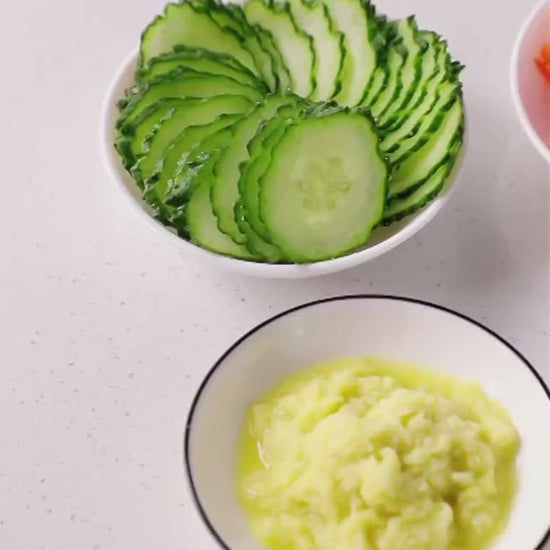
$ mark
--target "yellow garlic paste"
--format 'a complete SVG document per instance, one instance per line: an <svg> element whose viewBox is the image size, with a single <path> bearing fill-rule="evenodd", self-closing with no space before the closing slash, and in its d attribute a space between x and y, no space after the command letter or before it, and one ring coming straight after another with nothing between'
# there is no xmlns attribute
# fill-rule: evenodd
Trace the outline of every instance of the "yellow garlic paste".
<svg viewBox="0 0 550 550"><path fill-rule="evenodd" d="M237 484L238 498L254 536L270 550L479 550L487 547L506 525L516 487L515 460L519 445L518 433L504 408L488 397L477 384L425 369L368 358L336 361L305 370L289 377L249 408L244 424L238 459Z"/></svg>

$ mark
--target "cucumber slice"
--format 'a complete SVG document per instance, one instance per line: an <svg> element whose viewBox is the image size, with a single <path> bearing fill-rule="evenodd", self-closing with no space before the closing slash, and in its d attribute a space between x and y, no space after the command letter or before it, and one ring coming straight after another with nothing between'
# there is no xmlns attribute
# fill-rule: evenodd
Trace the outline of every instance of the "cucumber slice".
<svg viewBox="0 0 550 550"><path fill-rule="evenodd" d="M246 97L232 95L219 95L196 101L191 100L187 103L173 109L172 114L156 127L152 131L145 139L145 152L133 168L132 172L136 181L142 181L152 175L160 168L165 151L172 141L180 134L186 132L187 127L211 122L223 114L241 114L249 110L253 105Z"/></svg>
<svg viewBox="0 0 550 550"><path fill-rule="evenodd" d="M157 17L145 30L142 34L138 69L145 67L150 60L160 54L171 51L175 45L182 45L207 49L214 52L228 54L232 56L244 66L250 70L256 73L255 63L250 53L245 49L237 36L220 27L209 14L210 2L186 2L178 4L170 4L166 6L163 15Z"/></svg>
<svg viewBox="0 0 550 550"><path fill-rule="evenodd" d="M260 255L268 261L277 262L283 260L284 256L278 247L271 243L271 239L259 214L259 190L258 181L265 171L271 161L271 150L283 135L287 127L301 112L306 105L302 100L297 102L282 106L272 118L261 125L253 139L247 145L249 160L240 164L239 200L235 208L235 217L240 230L246 237L246 246L252 252Z"/></svg>
<svg viewBox="0 0 550 550"><path fill-rule="evenodd" d="M178 169L186 163L191 151L207 138L235 123L242 115L234 114L225 114L208 123L188 127L173 141L165 152L161 165L161 169L145 181L143 196L160 218L169 219L174 213L174 207L164 203L165 196L175 185L191 183L187 181L177 180ZM186 189L180 188L180 194L185 193Z"/></svg>
<svg viewBox="0 0 550 550"><path fill-rule="evenodd" d="M247 21L252 25L258 25L271 33L276 46L279 50L290 75L290 87L293 92L304 97L309 96L315 89L314 73L315 63L315 57L312 38L297 27L290 13L286 4L277 4L271 1L267 3L262 0L249 0L243 7Z"/></svg>
<svg viewBox="0 0 550 550"><path fill-rule="evenodd" d="M144 150L144 142L148 134L169 115L173 107L181 103L185 99L163 99L155 103L143 111L133 122L124 127L119 131L115 141L115 147L121 156L124 166L128 171L134 165L138 157Z"/></svg>
<svg viewBox="0 0 550 550"><path fill-rule="evenodd" d="M390 51L390 45L395 39L396 32L394 23L389 23L385 17L378 16L377 19L377 34L378 40L383 41L384 47L378 50L377 66L373 73L365 94L361 102L361 106L369 106L374 103L382 92L386 87L390 76L390 72L388 62L388 55Z"/></svg>
<svg viewBox="0 0 550 550"><path fill-rule="evenodd" d="M414 91L409 103L390 115L384 123L378 125L380 132L384 133L398 129L404 121L423 107L426 98L428 104L433 95L433 91L436 87L444 78L446 71L446 56L436 34L429 32L421 32L420 35L423 40L427 44L427 48L422 57L421 74L420 80ZM428 96L430 89L432 94Z"/></svg>
<svg viewBox="0 0 550 550"><path fill-rule="evenodd" d="M315 118L306 118L291 126L273 150L271 163L260 181L260 213L273 241L289 260L300 263L324 260L347 253L366 243L374 226L380 221L384 207L388 170L378 145L378 138L367 111L357 110L351 112L345 110Z"/></svg>
<svg viewBox="0 0 550 550"><path fill-rule="evenodd" d="M259 126L264 120L272 118L277 111L279 107L294 100L292 96L273 96L266 97L265 102L259 105L238 123L234 126L234 130L230 140L222 152L219 159L214 168L214 182L212 188L212 207L217 218L220 230L228 235L237 243L242 244L246 242L246 238L240 230L234 216L235 206L239 199L240 164L248 159L248 152L247 145L256 133Z"/></svg>
<svg viewBox="0 0 550 550"><path fill-rule="evenodd" d="M399 77L402 67L406 59L406 50L403 46L401 39L394 39L390 45L387 54L387 68L388 74L386 83L374 101L370 105L371 112L377 122L379 117L385 110L400 94L402 83Z"/></svg>
<svg viewBox="0 0 550 550"><path fill-rule="evenodd" d="M256 259L244 246L236 243L218 229L217 220L212 210L211 191L214 178L213 170L222 145L231 139L231 131L225 130L220 132L210 140L207 146L214 149L209 150L196 173L189 192L189 199L185 211L185 217L188 231L192 241L202 247L215 252L243 259Z"/></svg>
<svg viewBox="0 0 550 550"><path fill-rule="evenodd" d="M177 69L172 72L158 77L146 85L137 93L130 98L127 105L121 113L116 126L124 133L124 127L130 124L151 105L160 99L167 98L182 98L186 97L203 98L221 94L226 95L241 95L253 102L261 101L263 94L255 88L243 84L225 76L201 73L188 69Z"/></svg>
<svg viewBox="0 0 550 550"><path fill-rule="evenodd" d="M461 97L458 97L453 101L437 131L432 135L425 145L410 156L393 172L389 188L389 198L406 196L426 182L439 168L449 160L450 153L453 149L453 145L456 140L461 138L463 131L463 113Z"/></svg>
<svg viewBox="0 0 550 550"><path fill-rule="evenodd" d="M308 1L304 0L289 0L290 11L297 25L307 34L312 37L316 61L315 66L315 79L316 87L310 96L314 100L323 101L331 98L340 91L341 87L340 73L342 69L344 56L344 34L334 29L326 6L319 0Z"/></svg>
<svg viewBox="0 0 550 550"><path fill-rule="evenodd" d="M382 225L388 225L414 213L423 207L437 196L441 192L444 187L449 175L454 167L462 144L462 135L460 134L449 151L449 160L445 164L441 166L418 188L410 194L402 198L397 198L389 202L384 211Z"/></svg>
<svg viewBox="0 0 550 550"><path fill-rule="evenodd" d="M174 51L162 54L150 60L146 67L138 71L136 78L139 83L150 81L161 75L169 73L179 68L189 68L199 72L226 76L244 84L265 91L266 85L247 69L230 56L222 54L217 54L201 49L176 46Z"/></svg>
<svg viewBox="0 0 550 550"><path fill-rule="evenodd" d="M387 153L392 164L398 164L402 163L417 150L421 148L440 127L443 120L446 114L460 92L460 84L453 82L445 82L440 87L437 94L435 102L431 110L424 114L418 122L411 128L410 127L416 117L411 115L411 120L404 123L400 129L384 139L382 143L382 149Z"/></svg>
<svg viewBox="0 0 550 550"><path fill-rule="evenodd" d="M272 60L273 71L277 81L276 88L280 93L285 94L287 93L290 87L290 75L280 52L276 46L273 36L270 32L258 25L252 25L259 39L261 45L265 51L269 53Z"/></svg>
<svg viewBox="0 0 550 550"><path fill-rule="evenodd" d="M170 205L179 208L185 205L188 199L188 193L189 187L195 176L197 171L201 166L205 158L207 158L212 150L216 149L216 159L218 159L222 149L226 146L228 142L217 143L220 138L217 132L216 134L207 136L194 147L177 163L177 167L165 192L164 201ZM231 131L233 131L233 125L240 122L243 117L241 116L236 119L231 126ZM224 131L221 135L227 135Z"/></svg>
<svg viewBox="0 0 550 550"><path fill-rule="evenodd" d="M377 126L383 126L392 115L396 112L407 107L415 91L419 85L421 74L421 68L424 54L427 49L427 43L421 40L414 17L409 18L398 21L395 28L398 38L401 38L401 44L406 51L405 55L405 59L400 71L399 77L400 83L399 90L399 95L392 100L383 111L377 115Z"/></svg>
<svg viewBox="0 0 550 550"><path fill-rule="evenodd" d="M251 227L248 223L246 219L247 214L244 206L242 202L238 202L235 206L235 217L241 231L246 236L246 247L253 255L262 259L270 263L277 263L282 261L285 259L283 254L279 248L272 244L263 240Z"/></svg>
<svg viewBox="0 0 550 550"><path fill-rule="evenodd" d="M260 35L263 31L259 26L254 27L249 25L242 10L242 6L233 4L222 4L223 8L232 16L233 20L237 22L240 28L240 34L246 47L251 53L254 59L257 70L267 85L270 91L275 92L278 88L278 79L273 58L269 50L264 47L262 39ZM237 25L233 26L237 31Z"/></svg>
<svg viewBox="0 0 550 550"><path fill-rule="evenodd" d="M354 106L360 103L366 92L377 63L377 46L375 42L375 18L374 13L369 4L359 0L323 0L329 14L334 29L342 33L344 37L345 54L341 73L342 87L335 99L342 105Z"/></svg>
<svg viewBox="0 0 550 550"><path fill-rule="evenodd" d="M373 74L372 80L364 100L362 100L361 105L364 106L369 106L376 101L379 96L386 87L389 79L390 74L387 65L383 66L378 66Z"/></svg>
<svg viewBox="0 0 550 550"><path fill-rule="evenodd" d="M224 144L223 139L227 136L227 132L231 130L231 125L229 125L226 131L223 127L220 131L209 133L194 146L186 155L182 162L178 162L175 170L171 177L171 182L164 194L164 203L168 208L171 213L167 218L171 224L188 237L188 232L186 218L186 209L192 187L193 187L196 177L201 171L204 164L211 156L219 154L219 150ZM242 117L237 117L237 121Z"/></svg>
<svg viewBox="0 0 550 550"><path fill-rule="evenodd" d="M285 133L287 127L302 111L307 104L303 101L296 101L295 103L282 106L272 118L261 125L255 135L247 145L249 158L246 162L241 164L240 169L239 192L239 202L242 203L245 214L246 225L264 241L270 243L271 238L260 216L259 197L259 180L269 165L271 158L271 151Z"/></svg>

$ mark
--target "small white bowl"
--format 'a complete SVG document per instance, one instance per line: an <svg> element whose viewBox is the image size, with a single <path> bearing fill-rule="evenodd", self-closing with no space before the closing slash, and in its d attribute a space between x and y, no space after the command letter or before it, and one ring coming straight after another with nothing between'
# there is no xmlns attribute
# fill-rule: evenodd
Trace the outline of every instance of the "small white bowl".
<svg viewBox="0 0 550 550"><path fill-rule="evenodd" d="M518 460L519 488L509 524L500 539L492 546L492 550L539 550L550 533L550 392L537 372L513 347L487 328L460 314L436 305L404 298L379 296L348 296L319 301L295 308L266 321L240 339L220 358L201 385L190 412L185 433L185 463L194 499L203 520L221 547L226 550L265 550L252 538L235 496L236 457L240 430L246 408L283 377L298 369L336 358L366 355L416 363L478 381L486 392L505 406L519 431L522 441Z"/></svg>
<svg viewBox="0 0 550 550"><path fill-rule="evenodd" d="M457 181L465 151L467 141L465 136L461 154L443 192L425 208L401 221L375 230L368 245L363 249L340 258L305 265L285 264L270 264L241 260L228 257L205 250L179 237L152 217L148 205L143 201L139 190L123 166L120 158L113 145L115 137L115 124L118 114L116 103L124 94L124 90L132 84L136 61L136 55L132 54L122 65L114 79L104 101L101 124L101 146L106 165L111 176L126 202L139 217L164 240L171 243L184 253L192 255L210 262L216 266L246 275L270 278L306 278L335 272L351 268L375 258L391 250L411 237L431 221L449 199Z"/></svg>
<svg viewBox="0 0 550 550"><path fill-rule="evenodd" d="M544 43L550 42L550 0L542 0L531 13L523 25L513 48L510 75L512 96L515 109L526 133L535 147L550 165L550 83L546 82L534 62Z"/></svg>

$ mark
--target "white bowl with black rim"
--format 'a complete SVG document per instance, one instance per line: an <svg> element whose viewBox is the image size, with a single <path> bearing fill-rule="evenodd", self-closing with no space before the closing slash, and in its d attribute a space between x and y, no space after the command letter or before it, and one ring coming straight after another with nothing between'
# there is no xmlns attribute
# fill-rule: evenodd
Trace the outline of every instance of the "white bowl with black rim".
<svg viewBox="0 0 550 550"><path fill-rule="evenodd" d="M265 550L251 535L236 499L236 459L240 431L247 407L284 377L298 369L333 359L365 355L418 364L477 381L488 395L497 400L507 409L521 436L521 448L517 459L518 489L509 523L500 537L489 550L540 550L550 535L550 391L534 367L513 347L490 329L463 315L435 304L400 297L359 295L331 298L297 307L269 319L242 337L223 354L203 381L193 403L186 426L184 451L186 471L197 510L220 547L226 550Z"/></svg>
<svg viewBox="0 0 550 550"><path fill-rule="evenodd" d="M117 101L124 96L125 89L132 85L137 57L134 52L122 64L114 79L104 100L102 111L100 133L100 144L107 169L121 196L128 207L162 240L174 246L185 254L192 255L217 267L249 276L290 279L311 277L333 273L354 267L374 259L388 252L412 237L428 224L443 208L456 188L462 169L467 143L467 125L460 155L441 193L423 208L411 215L389 226L375 229L367 245L356 251L341 257L309 264L271 264L238 259L211 252L181 238L153 217L151 209L143 199L140 190L124 167L114 146L115 136L115 126L118 115Z"/></svg>

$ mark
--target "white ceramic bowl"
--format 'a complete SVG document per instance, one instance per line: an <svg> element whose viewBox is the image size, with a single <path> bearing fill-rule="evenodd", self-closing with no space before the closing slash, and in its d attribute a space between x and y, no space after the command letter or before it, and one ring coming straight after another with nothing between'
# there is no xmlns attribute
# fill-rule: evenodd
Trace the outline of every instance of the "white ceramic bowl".
<svg viewBox="0 0 550 550"><path fill-rule="evenodd" d="M131 85L137 57L133 53L122 65L114 79L104 101L101 125L101 146L108 171L128 205L162 239L173 244L184 253L206 260L217 266L246 275L271 278L306 278L336 272L353 267L373 259L391 250L412 236L429 223L449 199L457 181L465 151L466 139L460 157L444 191L424 209L389 227L375 230L368 245L363 249L343 257L306 265L283 264L275 265L229 258L203 249L180 238L152 217L148 206L142 199L139 189L124 168L113 145L115 136L115 122L118 114L116 103L123 95L124 90Z"/></svg>
<svg viewBox="0 0 550 550"><path fill-rule="evenodd" d="M226 550L263 550L262 546L252 539L235 497L235 461L240 429L247 406L291 371L327 360L349 356L368 355L417 363L478 381L486 392L506 406L521 435L522 443L518 460L519 488L509 525L492 550L534 550L541 547L550 530L550 392L532 366L511 346L490 330L459 314L436 305L403 298L378 296L349 296L320 301L295 308L266 321L239 340L223 355L204 380L192 406L185 435L185 462L194 498L201 516L221 547Z"/></svg>
<svg viewBox="0 0 550 550"><path fill-rule="evenodd" d="M524 129L533 144L550 165L550 84L546 82L533 61L538 55L543 44L550 42L550 0L542 0L531 13L523 25L514 46L511 65L511 89L514 106Z"/></svg>

